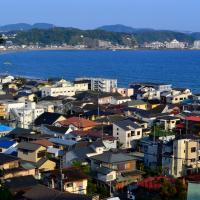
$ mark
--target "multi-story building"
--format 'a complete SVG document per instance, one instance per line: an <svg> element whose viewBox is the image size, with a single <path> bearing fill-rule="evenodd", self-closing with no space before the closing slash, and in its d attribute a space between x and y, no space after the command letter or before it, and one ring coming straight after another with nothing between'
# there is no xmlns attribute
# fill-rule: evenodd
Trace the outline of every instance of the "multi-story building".
<svg viewBox="0 0 200 200"><path fill-rule="evenodd" d="M172 164L171 169L172 175L176 177L180 177L188 174L193 173L200 167L200 162L199 158L200 154L199 141L194 139L178 139L173 141L173 149Z"/></svg>
<svg viewBox="0 0 200 200"><path fill-rule="evenodd" d="M30 128L30 127L33 123L35 119L41 115L43 112L44 114L44 108L42 107L37 106L35 102L26 102L24 107L22 108L15 109L11 109L10 114L10 119L15 121L18 127L25 128Z"/></svg>
<svg viewBox="0 0 200 200"><path fill-rule="evenodd" d="M94 173L95 175L95 179L102 184L109 185L115 190L117 189L121 189L129 185L129 184L138 182L141 179L143 172L136 169L136 161L133 157L126 154L121 153L117 152L108 151L104 152L104 153L90 157L91 163L91 169Z"/></svg>
<svg viewBox="0 0 200 200"><path fill-rule="evenodd" d="M86 80L89 81L89 89L91 89L93 91L112 92L113 88L117 88L117 80L115 79L109 79L99 78L87 77L83 77L81 78L77 78L76 81Z"/></svg>
<svg viewBox="0 0 200 200"><path fill-rule="evenodd" d="M175 39L170 42L166 42L166 48L173 49L184 49L186 46L184 42L180 42Z"/></svg>
<svg viewBox="0 0 200 200"><path fill-rule="evenodd" d="M195 42L194 40L193 48L196 49L200 49L200 40L196 40Z"/></svg>
<svg viewBox="0 0 200 200"><path fill-rule="evenodd" d="M62 79L63 80L61 80L54 85L50 86L46 86L41 88L42 97L50 96L54 97L61 96L74 96L76 91L76 89L74 85L69 82L66 81Z"/></svg>
<svg viewBox="0 0 200 200"><path fill-rule="evenodd" d="M116 137L119 143L120 148L126 149L129 148L133 148L134 146L134 142L142 138L142 127L140 126L136 123L130 120L121 120L123 121L114 122L113 125L113 136Z"/></svg>

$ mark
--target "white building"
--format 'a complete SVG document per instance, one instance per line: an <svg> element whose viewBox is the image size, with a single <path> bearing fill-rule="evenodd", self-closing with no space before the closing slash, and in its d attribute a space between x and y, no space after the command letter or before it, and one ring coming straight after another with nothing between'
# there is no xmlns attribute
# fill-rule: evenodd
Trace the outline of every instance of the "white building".
<svg viewBox="0 0 200 200"><path fill-rule="evenodd" d="M200 40L198 40L194 41L194 43L193 48L196 49L200 49Z"/></svg>
<svg viewBox="0 0 200 200"><path fill-rule="evenodd" d="M61 80L54 85L52 86L46 86L41 88L42 97L50 96L54 97L61 96L70 96L70 97L75 95L76 90L74 85L67 81L62 79L63 80Z"/></svg>
<svg viewBox="0 0 200 200"><path fill-rule="evenodd" d="M38 107L35 102L26 102L24 107L22 108L15 109L15 108L10 110L10 119L16 121L18 127L25 128L30 128L30 127L33 123L35 119L41 115L43 112L44 114L44 108L42 107Z"/></svg>
<svg viewBox="0 0 200 200"><path fill-rule="evenodd" d="M166 48L173 49L184 49L186 46L184 42L180 42L175 39L170 42L166 42Z"/></svg>
<svg viewBox="0 0 200 200"><path fill-rule="evenodd" d="M199 168L200 166L200 162L199 158L200 154L199 141L190 139L178 139L180 140L175 140L173 144L173 162L172 171L172 175L174 175L176 177L184 176L185 175L189 173L187 172L195 172L197 167Z"/></svg>
<svg viewBox="0 0 200 200"><path fill-rule="evenodd" d="M176 88L174 89L170 92L169 93L165 93L161 94L161 100L167 103L174 104L180 103L181 102L186 99L188 99L188 97L192 95L192 93L190 89L180 88Z"/></svg>
<svg viewBox="0 0 200 200"><path fill-rule="evenodd" d="M125 148L130 148L134 147L134 142L142 138L142 130L141 126L140 126L134 122L130 120L124 120L117 122L113 123L113 137L116 137L120 145L120 148L127 149Z"/></svg>
<svg viewBox="0 0 200 200"><path fill-rule="evenodd" d="M113 88L117 88L117 80L115 79L109 79L99 78L87 77L83 77L81 78L77 78L76 81L86 80L89 81L89 89L91 89L93 91L112 92Z"/></svg>
<svg viewBox="0 0 200 200"><path fill-rule="evenodd" d="M4 76L0 77L0 83L6 84L4 83L11 83L14 79L14 77L12 76Z"/></svg>

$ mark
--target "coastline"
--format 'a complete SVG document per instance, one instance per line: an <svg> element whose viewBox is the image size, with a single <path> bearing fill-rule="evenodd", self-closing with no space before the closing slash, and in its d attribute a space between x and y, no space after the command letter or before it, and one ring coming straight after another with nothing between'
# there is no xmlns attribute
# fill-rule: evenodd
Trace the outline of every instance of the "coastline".
<svg viewBox="0 0 200 200"><path fill-rule="evenodd" d="M191 49L187 48L183 49L157 49L141 48L123 49L109 49L89 48L31 48L27 48L25 49L5 50L0 50L0 55L5 54L21 52L36 51L114 51L112 52L117 51L200 51L200 49Z"/></svg>

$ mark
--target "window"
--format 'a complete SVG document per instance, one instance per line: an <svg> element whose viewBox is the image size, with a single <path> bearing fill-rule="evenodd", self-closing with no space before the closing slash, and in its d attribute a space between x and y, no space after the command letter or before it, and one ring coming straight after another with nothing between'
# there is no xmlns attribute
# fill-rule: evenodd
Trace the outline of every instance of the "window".
<svg viewBox="0 0 200 200"><path fill-rule="evenodd" d="M37 157L40 158L45 156L45 151L40 151L39 153L38 151Z"/></svg>
<svg viewBox="0 0 200 200"><path fill-rule="evenodd" d="M192 147L191 149L191 153L197 152L196 151L196 147Z"/></svg>
<svg viewBox="0 0 200 200"><path fill-rule="evenodd" d="M117 135L119 135L118 131L116 134Z"/></svg>
<svg viewBox="0 0 200 200"><path fill-rule="evenodd" d="M195 162L196 160L195 159L191 159L191 162Z"/></svg>
<svg viewBox="0 0 200 200"><path fill-rule="evenodd" d="M25 155L28 155L28 150L24 150L21 152Z"/></svg>
<svg viewBox="0 0 200 200"><path fill-rule="evenodd" d="M128 137L130 137L130 133L128 133Z"/></svg>
<svg viewBox="0 0 200 200"><path fill-rule="evenodd" d="M135 136L135 135L134 131L131 131L131 136Z"/></svg>
<svg viewBox="0 0 200 200"><path fill-rule="evenodd" d="M140 131L137 131L137 135L140 135Z"/></svg>
<svg viewBox="0 0 200 200"><path fill-rule="evenodd" d="M69 187L73 187L73 183L67 183L66 185L67 189Z"/></svg>

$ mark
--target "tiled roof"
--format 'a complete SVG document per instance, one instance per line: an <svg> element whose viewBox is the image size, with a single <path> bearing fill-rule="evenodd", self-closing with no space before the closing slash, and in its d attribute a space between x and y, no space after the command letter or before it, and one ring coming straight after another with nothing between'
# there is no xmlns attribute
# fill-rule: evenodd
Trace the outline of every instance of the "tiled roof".
<svg viewBox="0 0 200 200"><path fill-rule="evenodd" d="M40 140L32 141L31 143L40 145L46 147L53 146L53 143L46 139L38 139Z"/></svg>
<svg viewBox="0 0 200 200"><path fill-rule="evenodd" d="M33 187L24 194L23 193L23 197L28 198L26 199L37 200L92 200L93 198L89 196L86 195L76 194L69 193L57 191L58 190L51 189L45 186L41 185L37 185Z"/></svg>
<svg viewBox="0 0 200 200"><path fill-rule="evenodd" d="M87 119L76 117L73 117L69 118L63 121L60 121L59 124L61 124L63 126L67 126L71 124L77 127L84 128L93 127L98 125L97 123Z"/></svg>
<svg viewBox="0 0 200 200"><path fill-rule="evenodd" d="M57 113L44 112L44 113L39 116L35 121L36 122L34 122L36 126L39 126L43 124L46 125L52 125L58 118L62 116L61 114Z"/></svg>
<svg viewBox="0 0 200 200"><path fill-rule="evenodd" d="M20 149L34 151L40 148L41 146L41 145L28 142L22 142L20 143L19 143L17 147L19 148L17 149Z"/></svg>
<svg viewBox="0 0 200 200"><path fill-rule="evenodd" d="M19 158L12 156L6 154L0 153L0 165L4 165L3 164L15 161L19 160Z"/></svg>
<svg viewBox="0 0 200 200"><path fill-rule="evenodd" d="M125 130L130 130L130 128L132 128L136 129L141 128L139 125L132 121L128 119L120 121L113 123L116 125Z"/></svg>
<svg viewBox="0 0 200 200"><path fill-rule="evenodd" d="M64 174L63 182L64 181L66 180L67 182L83 180L88 178L82 171L80 168L76 167L69 167L71 168L66 168L62 169L62 173ZM60 174L60 171L58 170L53 171L51 172L52 176L56 176Z"/></svg>
<svg viewBox="0 0 200 200"><path fill-rule="evenodd" d="M108 151L106 152L105 152L102 154L90 157L90 159L96 160L107 163L113 163L124 162L134 160L134 158L130 156L123 153Z"/></svg>

